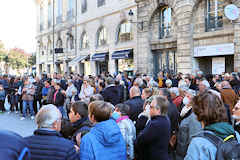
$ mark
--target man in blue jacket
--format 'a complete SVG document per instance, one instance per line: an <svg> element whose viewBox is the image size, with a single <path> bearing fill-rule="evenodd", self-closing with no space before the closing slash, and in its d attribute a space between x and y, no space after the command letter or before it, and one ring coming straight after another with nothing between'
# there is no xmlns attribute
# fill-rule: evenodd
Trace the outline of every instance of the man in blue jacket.
<svg viewBox="0 0 240 160"><path fill-rule="evenodd" d="M49 104L50 105L43 106L39 111L36 116L36 122L38 126L38 127L37 131L36 129L33 136L28 137L24 138L28 141L29 147L31 154L31 160L54 160L58 159L67 160L79 160L79 155L76 151L75 147L72 141L63 138L61 134L59 132L61 129L61 121L62 117L61 113L55 105Z"/></svg>
<svg viewBox="0 0 240 160"><path fill-rule="evenodd" d="M84 136L81 141L80 148L80 159L83 160L126 160L127 155L126 152L126 144L121 133L119 128L117 124L114 120L110 118L112 111L112 107L110 103L107 103L103 101L93 101L89 106L89 118L91 122L95 124L95 126L91 129L89 133Z"/></svg>

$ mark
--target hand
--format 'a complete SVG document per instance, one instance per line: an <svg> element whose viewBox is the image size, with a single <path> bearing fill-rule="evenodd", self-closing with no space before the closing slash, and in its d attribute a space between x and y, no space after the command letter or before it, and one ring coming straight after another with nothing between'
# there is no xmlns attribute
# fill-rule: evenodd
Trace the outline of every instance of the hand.
<svg viewBox="0 0 240 160"><path fill-rule="evenodd" d="M76 152L79 152L80 148L76 145L74 145Z"/></svg>
<svg viewBox="0 0 240 160"><path fill-rule="evenodd" d="M81 140L81 133L78 133L76 137L77 145L80 146Z"/></svg>

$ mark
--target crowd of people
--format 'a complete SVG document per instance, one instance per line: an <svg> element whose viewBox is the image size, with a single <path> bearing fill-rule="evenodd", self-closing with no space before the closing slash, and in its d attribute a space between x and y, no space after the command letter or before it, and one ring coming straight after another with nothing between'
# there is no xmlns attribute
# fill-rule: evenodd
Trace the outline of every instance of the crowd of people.
<svg viewBox="0 0 240 160"><path fill-rule="evenodd" d="M5 75L0 78L0 112L6 112L6 103L11 104L8 113L15 112L21 115L21 121L28 117L35 120L38 127L32 136L23 138L15 134L0 130L0 137L12 137L12 141L16 144L15 157L21 157L25 159L38 160L42 159L97 160L186 160L240 159L240 103L239 99L240 91L240 73L236 73L217 75L205 74L200 71L190 74L180 74L172 75L168 73L160 72L157 77L138 73L131 77L124 73L113 76L107 73L96 76L83 76L76 74L56 74L50 75L44 74L40 77L9 77ZM0 155L4 153L1 150Z"/></svg>

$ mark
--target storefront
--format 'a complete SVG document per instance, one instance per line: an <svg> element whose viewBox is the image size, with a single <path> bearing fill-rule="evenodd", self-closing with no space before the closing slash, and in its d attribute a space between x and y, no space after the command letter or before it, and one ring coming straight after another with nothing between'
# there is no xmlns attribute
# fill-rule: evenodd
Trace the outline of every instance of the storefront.
<svg viewBox="0 0 240 160"><path fill-rule="evenodd" d="M75 57L70 63L69 61L69 66L72 67L68 70L71 72L77 72L81 74L89 74L89 72L88 71L90 67L86 67L86 63L87 64L91 63L89 62L90 58L90 55L82 55Z"/></svg>
<svg viewBox="0 0 240 160"><path fill-rule="evenodd" d="M107 52L103 53L96 53L91 56L91 61L95 61L96 73L98 75L105 72L108 72L108 68L109 54L110 53Z"/></svg>
<svg viewBox="0 0 240 160"><path fill-rule="evenodd" d="M153 51L153 67L154 71L153 72L155 76L161 71L162 71L174 74L177 73L177 66L176 51L174 50L155 50L157 51Z"/></svg>
<svg viewBox="0 0 240 160"><path fill-rule="evenodd" d="M129 72L130 75L132 73L134 68L133 57L133 49L127 49L129 50L124 50L116 51L112 53L112 59L115 60L115 69L116 73L121 72Z"/></svg>
<svg viewBox="0 0 240 160"><path fill-rule="evenodd" d="M196 61L198 69L199 69L205 73L212 74L221 74L224 72L233 72L234 70L234 44L232 43L224 43L226 44L211 45L207 46L203 46L195 47L194 50L194 57Z"/></svg>

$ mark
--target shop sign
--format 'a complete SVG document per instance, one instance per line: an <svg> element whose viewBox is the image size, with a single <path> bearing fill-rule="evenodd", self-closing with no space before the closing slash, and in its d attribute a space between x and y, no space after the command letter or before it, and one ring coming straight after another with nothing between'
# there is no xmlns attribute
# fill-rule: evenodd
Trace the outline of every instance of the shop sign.
<svg viewBox="0 0 240 160"><path fill-rule="evenodd" d="M194 50L194 57L198 57L211 56L230 55L233 55L234 53L234 44L232 43L228 43L224 44L214 45L207 46L203 46L195 47Z"/></svg>
<svg viewBox="0 0 240 160"><path fill-rule="evenodd" d="M221 74L225 72L225 57L216 57L212 58L212 74Z"/></svg>

